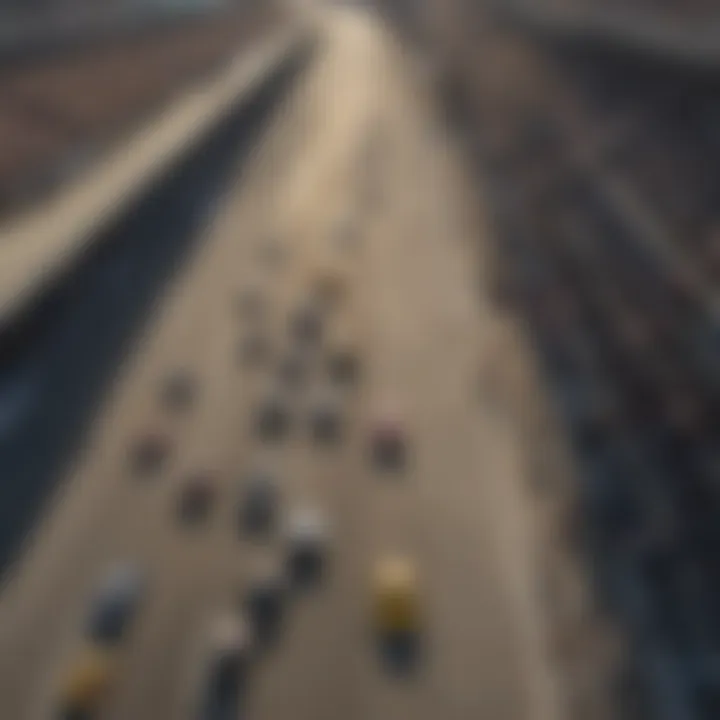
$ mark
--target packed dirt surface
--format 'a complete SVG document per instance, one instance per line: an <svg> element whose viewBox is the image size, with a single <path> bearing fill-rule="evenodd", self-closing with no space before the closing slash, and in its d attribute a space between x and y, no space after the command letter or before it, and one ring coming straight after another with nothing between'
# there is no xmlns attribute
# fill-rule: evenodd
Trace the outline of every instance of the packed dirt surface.
<svg viewBox="0 0 720 720"><path fill-rule="evenodd" d="M498 341L503 325L485 296L483 246L488 233L483 212L469 195L459 158L431 110L430 95L408 57L366 13L350 8L319 11L321 42L317 58L267 132L265 143L219 204L205 240L172 285L97 418L84 450L26 549L0 600L0 715L17 720L41 718L52 704L58 675L73 660L93 585L112 560L128 558L148 571L148 591L122 657L118 680L101 716L113 720L154 720L192 717L202 665L203 634L214 613L238 600L257 554L282 552L276 537L260 547L239 534L237 513L243 470L267 461L282 476L280 516L307 502L327 513L332 529L328 572L318 587L293 603L276 646L257 667L248 691L248 715L259 720L372 720L383 718L557 720L562 717L545 658L536 607L523 506L521 449L510 418L477 397L478 370L494 362L500 379ZM291 422L288 438L275 448L257 440L252 414L267 388L277 387L277 365L290 347L287 315L309 298L318 272L339 276L342 292L325 321L329 344L311 353L310 375L297 392L284 394ZM403 680L387 672L378 655L370 613L372 568L379 559L398 552L415 563L420 578L421 648L415 672ZM368 431L389 406L407 431L409 461L399 472L380 474L368 459ZM207 470L218 494L208 519L199 527L185 528L176 515L178 495L190 473ZM358 348L362 369L358 387L341 391L330 386L323 359L336 337L349 338ZM313 443L308 415L314 402L328 393L339 403L344 429L339 442L330 448ZM151 478L135 476L131 450L148 430L168 439L168 456ZM179 369L191 375L196 397L185 413L172 413L161 400L163 381ZM248 365L241 353L255 321L271 346L268 360ZM258 287L268 312L261 320L239 316L238 297L247 287Z"/></svg>

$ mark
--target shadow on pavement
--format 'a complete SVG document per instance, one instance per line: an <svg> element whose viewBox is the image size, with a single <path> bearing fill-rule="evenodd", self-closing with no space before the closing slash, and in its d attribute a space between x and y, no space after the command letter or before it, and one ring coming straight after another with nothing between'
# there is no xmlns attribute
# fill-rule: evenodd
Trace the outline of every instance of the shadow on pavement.
<svg viewBox="0 0 720 720"><path fill-rule="evenodd" d="M134 206L126 216L89 245L87 255L79 265L11 326L0 328L0 503L0 577L4 574L42 506L90 426L96 406L124 360L167 283L197 247L231 178L235 179L271 115L310 56L309 48L289 59L249 103L235 109L219 128Z"/></svg>

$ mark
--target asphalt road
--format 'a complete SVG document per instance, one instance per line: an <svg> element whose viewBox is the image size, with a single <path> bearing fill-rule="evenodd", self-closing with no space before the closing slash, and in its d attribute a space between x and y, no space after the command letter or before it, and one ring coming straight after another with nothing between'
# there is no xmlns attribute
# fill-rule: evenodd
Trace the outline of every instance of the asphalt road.
<svg viewBox="0 0 720 720"><path fill-rule="evenodd" d="M283 474L282 510L307 501L325 509L334 527L330 571L321 586L291 606L279 644L256 668L248 697L246 717L271 720L480 719L559 718L541 652L529 583L523 518L514 489L522 483L517 443L505 419L477 400L476 377L500 324L478 290L478 263L482 263L483 217L469 200L455 153L432 116L420 73L364 11L338 8L319 13L323 41L315 62L277 114L263 143L216 209L216 219L171 284L101 408L81 454L27 546L0 599L0 716L19 720L48 717L55 682L77 645L90 591L101 572L115 559L133 559L149 572L149 590L123 654L118 682L101 716L107 720L193 718L202 638L209 619L238 596L255 555L279 549L254 545L239 535L234 521L241 470L265 457ZM253 437L250 412L272 378L271 367L247 368L238 362L238 344L248 331L248 322L237 316L237 294L249 284L259 283L270 307L265 326L276 354L287 348L286 313L307 297L314 272L328 262L347 278L347 296L330 320L329 332L347 333L361 347L364 372L360 388L341 397L348 430L336 449L319 449L309 440L308 405L328 385L319 365L293 401L291 437L276 451L267 450ZM419 569L424 626L422 655L416 673L401 680L387 673L376 654L369 617L369 574L376 559L397 551L414 559ZM409 467L397 477L378 475L366 459L367 429L385 404L396 407L407 424L411 447ZM208 523L191 531L175 520L176 495L187 474L199 469L214 472L220 493ZM145 429L161 430L171 438L172 452L154 478L135 478L127 460L129 449ZM164 377L178 369L189 370L197 384L197 401L183 414L170 414L158 397ZM283 248L279 262L269 262L265 250L271 237Z"/></svg>

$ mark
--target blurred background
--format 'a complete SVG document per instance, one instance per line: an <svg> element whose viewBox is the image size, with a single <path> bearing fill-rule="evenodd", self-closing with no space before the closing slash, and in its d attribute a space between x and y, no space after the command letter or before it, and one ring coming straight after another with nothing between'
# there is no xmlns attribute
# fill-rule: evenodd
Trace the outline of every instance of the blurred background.
<svg viewBox="0 0 720 720"><path fill-rule="evenodd" d="M720 131L720 6L712 0L285 0L3 0L0 4L0 574L0 716L20 720L56 703L51 679L64 666L100 568L128 555L158 582L148 612L158 623L140 619L116 698L75 689L87 718L189 718L180 697L187 629L234 584L253 587L253 551L229 549L218 528L213 546L186 546L174 536L164 503L234 508L247 466L272 467L282 478L284 508L303 496L324 507L335 533L330 587L261 690L252 717L397 717L699 720L720 715ZM426 612L416 621L412 598L426 592L400 572L392 616L433 637L426 667L404 691L353 659L366 632L359 597L391 591L364 578L366 568L392 549L401 549L427 588ZM377 491L362 440L408 453L407 488ZM320 433L348 424L330 461L302 435L281 450L263 434L303 416ZM362 367L360 393L338 388L327 355L342 367ZM127 476L161 475L144 500ZM244 710L221 702L198 717L239 717ZM331 338L302 345L314 322ZM142 670L164 662L154 685ZM337 312L327 295L351 296ZM262 551L277 555L276 540L265 538ZM356 489L337 490L331 476Z"/></svg>

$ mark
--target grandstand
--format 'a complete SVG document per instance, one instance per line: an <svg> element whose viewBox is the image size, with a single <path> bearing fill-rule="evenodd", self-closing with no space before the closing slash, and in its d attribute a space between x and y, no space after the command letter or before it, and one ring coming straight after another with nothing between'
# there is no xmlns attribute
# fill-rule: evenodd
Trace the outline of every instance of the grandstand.
<svg viewBox="0 0 720 720"><path fill-rule="evenodd" d="M163 6L148 7L138 16L136 6L125 4L74 16L58 25L51 15L37 15L32 24L22 25L24 34L11 34L5 27L5 43L0 39L0 213L13 212L25 203L62 183L67 176L81 169L110 143L116 141L182 90L233 57L247 43L261 36L278 18L277 6L194 8L181 10ZM126 24L115 21L122 16ZM60 6L52 4L53 13Z"/></svg>

